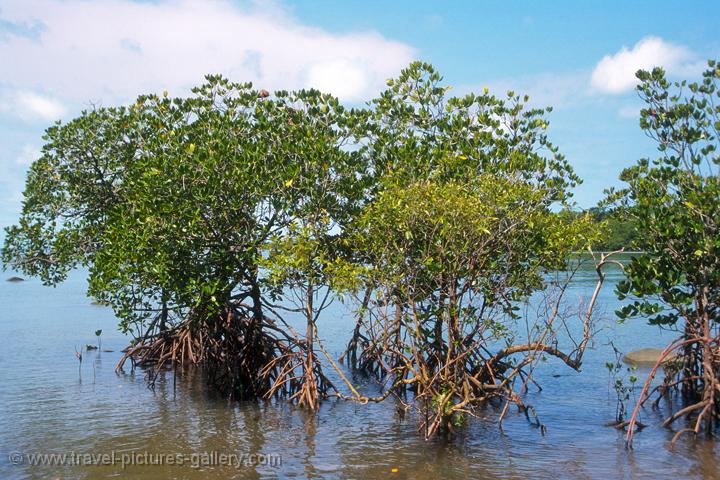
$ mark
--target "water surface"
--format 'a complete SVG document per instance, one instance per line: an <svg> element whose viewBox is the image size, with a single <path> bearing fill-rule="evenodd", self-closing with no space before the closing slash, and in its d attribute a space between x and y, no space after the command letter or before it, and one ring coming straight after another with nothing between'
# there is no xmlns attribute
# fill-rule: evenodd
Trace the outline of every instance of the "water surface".
<svg viewBox="0 0 720 480"><path fill-rule="evenodd" d="M95 479L124 477L145 479L308 478L391 478L426 479L449 478L594 478L720 478L720 447L709 441L686 438L671 452L669 442L674 432L658 426L663 412L643 411L642 420L650 426L636 436L634 451L625 450L623 434L604 425L613 419L616 405L609 390L605 362L614 358L608 343L611 339L622 350L661 346L673 337L639 321L618 326L611 315L618 305L611 290L620 275L611 273L599 302L605 314L600 323L602 328L586 355L581 374L551 360L542 365L536 375L544 391L533 390L526 399L535 406L547 430L545 437L521 415L513 412L501 433L494 422L497 412L488 408L486 420L474 420L451 442L423 440L412 418L400 419L392 401L364 406L342 401L326 401L318 414L309 414L284 403L228 402L207 394L200 376L191 372L174 381L170 373L161 376L154 390L149 389L141 373L118 375L113 370L128 340L119 333L111 309L92 305L85 294L85 274L78 272L58 288L46 288L34 279L18 283L0 282L0 479L44 478ZM185 465L147 465L33 466L10 455L46 454L112 454L127 455L186 455ZM321 319L320 330L331 353L340 354L353 326L348 311L338 304ZM281 456L281 465L229 466L206 466L211 454ZM79 373L74 351L96 341L94 331L102 328L102 345L113 352L87 352ZM594 285L593 272L584 272L573 284L570 298L589 297Z"/></svg>

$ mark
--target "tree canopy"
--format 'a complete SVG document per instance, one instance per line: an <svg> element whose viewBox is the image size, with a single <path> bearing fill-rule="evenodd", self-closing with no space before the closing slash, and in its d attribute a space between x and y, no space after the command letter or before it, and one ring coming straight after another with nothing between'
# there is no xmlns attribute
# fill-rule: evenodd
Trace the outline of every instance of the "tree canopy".
<svg viewBox="0 0 720 480"><path fill-rule="evenodd" d="M483 401L493 397L510 399L524 407L511 386L519 372L542 352L555 356L578 369L584 345L569 356L555 349L557 330L564 320L552 315L527 320L531 335L518 344L517 305L534 293L560 286L545 278L547 271L566 268L568 253L588 247L598 232L588 217L569 217L553 213L552 208L568 204L571 186L580 181L558 150L547 140L545 110L528 108L513 91L502 99L486 93L452 98L440 75L430 66L416 62L387 84L389 88L373 101L363 135L361 152L377 177L373 195L352 226L351 241L366 270L362 308L347 355L353 365L390 382L390 390L415 392L414 401L405 407L418 406L425 414L425 433L430 436L440 429L450 429Z"/></svg>
<svg viewBox="0 0 720 480"><path fill-rule="evenodd" d="M571 202L571 189L579 180L562 154L547 140L547 110L527 107L528 99L511 92L500 98L487 92L454 97L434 67L416 61L364 108L347 110L333 97L314 90L268 92L212 75L186 98L144 94L128 107L92 109L67 123L47 129L42 157L30 168L20 222L9 228L1 259L52 285L62 281L71 269L81 266L89 269L89 294L113 306L124 330L135 337L118 368L128 359L148 368L151 378L165 365L203 367L211 386L236 398L285 396L310 409L330 395L370 402L412 389L416 407L427 414L426 435L450 428L487 399L506 399L526 409L514 385L518 378L528 379L541 355L554 356L577 370L589 337L593 300L580 318L580 335L570 352L560 351L558 338L569 319L558 313L572 270L567 263L568 253L588 247L599 235L589 216L570 216L553 213ZM381 398L362 397L321 344L317 323L325 307L339 293L359 296L357 324L346 354L352 366L390 380ZM546 295L546 314L526 318L522 330L518 327L520 304L535 293ZM298 333L286 320L286 313L303 315L307 331ZM324 372L329 364L346 385L335 385ZM558 269L569 272L561 278L548 275Z"/></svg>
<svg viewBox="0 0 720 480"><path fill-rule="evenodd" d="M236 311L243 319L234 334L252 350L274 349L253 338L270 321L265 310L270 285L277 287L276 269L267 263L269 251L275 265L285 258L276 254L281 247L312 227L312 238L322 250L331 248L331 225L346 222L362 191L356 153L343 148L345 110L335 98L316 91L276 92L274 96L219 77L208 77L207 83L193 90L193 97L142 96L130 107L91 110L65 125L55 125L47 131L43 155L31 168L25 192L26 199L19 225L9 228L2 258L51 284L62 281L69 270L79 265L89 268L89 293L113 306L124 330L135 334L148 360L158 361L171 351L174 357L193 354L183 334L202 330L199 325ZM251 368L243 378L255 395L269 392L269 384L255 385L267 358ZM219 329L197 340L198 361L213 341L223 343L228 333ZM182 326L174 335L179 349L151 349L147 342L165 337ZM293 249L290 256L302 260L304 249Z"/></svg>
<svg viewBox="0 0 720 480"><path fill-rule="evenodd" d="M668 379L665 383L679 386L688 407L670 417L666 424L685 414L699 413L691 432L699 432L703 423L709 431L720 408L718 381L720 366L718 359L720 304L720 232L717 227L720 216L720 155L718 151L720 135L720 69L715 61L710 61L700 83L670 82L661 68L637 72L640 83L638 92L645 105L641 113L640 126L657 144L659 155L656 159L642 159L635 165L624 170L621 176L627 187L617 191L610 191L608 199L624 215L631 219L642 233L637 242L644 254L634 257L625 270L627 278L617 286L618 297L635 299L617 312L621 320L646 316L651 323L682 332L679 338L667 347L660 362L676 350L680 353L679 381ZM634 421L640 405L648 399L652 371L635 412Z"/></svg>

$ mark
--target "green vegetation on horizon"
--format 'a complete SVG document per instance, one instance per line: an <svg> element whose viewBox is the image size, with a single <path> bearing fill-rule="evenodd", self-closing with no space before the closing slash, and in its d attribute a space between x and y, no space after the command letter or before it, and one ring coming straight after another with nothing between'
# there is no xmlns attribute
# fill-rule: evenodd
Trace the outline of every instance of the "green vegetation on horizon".
<svg viewBox="0 0 720 480"><path fill-rule="evenodd" d="M592 244L593 251L604 252L610 252L622 249L626 251L633 251L640 247L638 243L640 234L636 221L621 212L599 207L594 207L583 211L564 210L559 214L574 217L579 217L587 215L591 221L597 224L600 230L600 235Z"/></svg>

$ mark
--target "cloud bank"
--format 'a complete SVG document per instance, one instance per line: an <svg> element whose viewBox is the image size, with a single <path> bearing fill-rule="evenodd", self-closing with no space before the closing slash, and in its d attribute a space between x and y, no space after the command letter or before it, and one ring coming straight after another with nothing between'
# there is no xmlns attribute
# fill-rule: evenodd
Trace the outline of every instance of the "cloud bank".
<svg viewBox="0 0 720 480"><path fill-rule="evenodd" d="M615 101L623 101L638 83L635 74L639 69L651 69L657 66L663 67L670 77L691 79L698 76L705 67L705 62L699 59L698 55L687 47L669 42L658 37L647 37L637 42L631 49L624 47L615 53L606 55L591 67L580 70L560 72L549 72L490 81L488 85L493 93L501 95L508 90L529 95L531 105L539 107L551 106L565 109L583 107L589 104L606 104L611 97L617 97ZM639 114L639 107L634 104L619 106L618 115L623 118L635 119ZM459 93L482 90L476 83L459 87Z"/></svg>
<svg viewBox="0 0 720 480"><path fill-rule="evenodd" d="M415 57L416 51L406 44L389 39L373 31L333 33L301 23L273 1L250 1L242 4L235 0L31 0L0 0L0 139L5 147L0 153L0 227L16 218L20 207L21 191L28 165L38 157L41 130L56 120L71 117L92 104L108 106L131 102L138 94L168 91L174 95L186 95L192 87L202 83L206 74L222 74L237 82L252 81L257 87L270 90L314 87L338 95L343 102L356 102L370 98L380 91L386 79L395 75Z"/></svg>
<svg viewBox="0 0 720 480"><path fill-rule="evenodd" d="M112 104L130 100L138 94L166 90L179 95L201 82L206 73L221 73L236 81L252 81L259 87L270 89L316 87L337 95L345 102L363 100L375 94L386 81L414 58L415 49L372 32L336 34L301 24L272 3L267 6L256 4L240 6L228 0L163 0L142 3L128 0L89 1L7 0L0 7L0 27L7 26L0 37L0 63L11 67L0 69L0 84L15 95L15 103L25 104L24 114L45 119L63 114L65 105L95 103Z"/></svg>
<svg viewBox="0 0 720 480"><path fill-rule="evenodd" d="M702 67L702 63L698 62L696 56L686 47L668 42L658 37L646 37L638 42L630 49L623 47L618 53L605 55L594 68L591 77L591 84L593 88L600 92L608 94L620 94L625 93L633 89L637 83L635 73L640 69L651 69L657 66L663 67L669 74L685 76L697 73Z"/></svg>
<svg viewBox="0 0 720 480"><path fill-rule="evenodd" d="M21 89L8 89L4 91L0 90L0 113L13 115L29 122L36 121L41 121L47 123L57 119L66 113L66 109L64 105L55 99L32 91Z"/></svg>

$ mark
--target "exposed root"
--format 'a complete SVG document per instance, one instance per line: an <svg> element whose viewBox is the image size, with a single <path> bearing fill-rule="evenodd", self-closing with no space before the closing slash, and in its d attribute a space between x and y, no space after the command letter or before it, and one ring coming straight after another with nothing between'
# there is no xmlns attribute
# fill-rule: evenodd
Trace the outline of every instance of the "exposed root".
<svg viewBox="0 0 720 480"><path fill-rule="evenodd" d="M287 398L291 401L296 402L299 406L314 410L318 409L320 400L328 397L328 391L335 388L331 381L324 375L320 363L315 355L302 349L296 350L288 349L268 363L261 373L266 376L272 373L275 379L265 396L267 398L274 396ZM304 346L300 342L298 346Z"/></svg>
<svg viewBox="0 0 720 480"><path fill-rule="evenodd" d="M613 422L606 424L606 426L615 428L619 430L623 430L627 429L630 423L629 421L624 421L620 422ZM643 423L638 421L636 421L633 427L637 429L637 430L641 430L647 426Z"/></svg>
<svg viewBox="0 0 720 480"><path fill-rule="evenodd" d="M638 423L638 417L642 407L657 393L652 405L656 408L662 399L672 402L673 393L680 397L682 408L674 412L663 421L662 426L668 427L679 420L684 419L691 423L692 427L682 428L676 432L671 441L672 446L683 435L687 433L699 434L704 429L708 435L712 434L720 416L720 335L715 327L714 337L697 334L701 332L709 333L711 329L709 324L705 328L697 329L687 328L684 335L666 347L649 374L629 421L626 442L627 447L631 448L635 427ZM651 389L651 383L667 358L675 352L679 352L678 370L668 372L662 383Z"/></svg>
<svg viewBox="0 0 720 480"><path fill-rule="evenodd" d="M578 371L592 331L591 324L594 305L605 277L601 266L612 262L606 254L597 264L598 284L588 304L576 314L582 328L582 337L576 340L572 351L563 351L558 347L558 331L568 331L566 322L571 315L563 308L563 299L570 277L549 290L537 313L538 323L527 329L534 332L526 341L491 352L489 345L493 334L489 329L502 314L493 305L474 307L470 297L464 307L459 300L451 307L447 306L457 285L449 287L449 294L441 291L429 300L418 303L412 298L401 298L391 290L376 289L371 297L366 291L352 338L344 355L350 366L390 386L385 390L393 393L403 405L403 410L415 409L423 419L418 428L427 439L439 433L451 433L469 417L477 416L478 408L490 402L502 406L498 421L500 427L511 403L544 433L546 428L539 419L533 407L524 403L522 398L530 385L537 385L533 379L534 369L544 357L553 356ZM485 312L485 317L464 319L460 314L464 310Z"/></svg>
<svg viewBox="0 0 720 480"><path fill-rule="evenodd" d="M259 321L243 309L230 308L220 315L208 318L195 313L171 328L153 331L154 325L133 345L127 348L115 369L122 370L126 360L146 369L151 386L158 374L165 366L182 367L188 365L202 366L209 386L214 390L234 399L285 397L305 407L316 409L320 398L326 398L328 390L332 385L323 374L318 361L313 355L308 356L303 341L290 336L267 319Z"/></svg>

